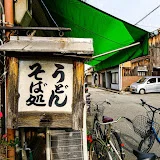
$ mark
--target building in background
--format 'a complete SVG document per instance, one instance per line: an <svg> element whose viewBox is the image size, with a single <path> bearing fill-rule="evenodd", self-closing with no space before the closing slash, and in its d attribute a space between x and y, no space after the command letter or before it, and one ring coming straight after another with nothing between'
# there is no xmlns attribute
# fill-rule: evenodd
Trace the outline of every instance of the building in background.
<svg viewBox="0 0 160 160"><path fill-rule="evenodd" d="M131 84L139 79L143 76L160 76L160 31L159 29L157 35L150 34L152 35L149 39L149 53L148 55L139 57L134 59L130 61L125 62L115 67L109 68L104 69L97 72L94 71L94 68L90 68L86 73L86 82L90 84L92 84L92 86L97 86L102 87L107 89L111 89L120 91L124 91L129 89L130 84ZM94 81L94 78L95 74L97 74L98 80L95 85Z"/></svg>

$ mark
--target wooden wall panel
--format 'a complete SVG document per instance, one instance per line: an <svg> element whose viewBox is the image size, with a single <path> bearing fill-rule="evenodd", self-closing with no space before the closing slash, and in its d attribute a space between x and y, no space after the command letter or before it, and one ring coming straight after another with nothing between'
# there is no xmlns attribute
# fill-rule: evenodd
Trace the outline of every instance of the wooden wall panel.
<svg viewBox="0 0 160 160"><path fill-rule="evenodd" d="M9 58L8 59L8 66L7 83L6 99L7 113L8 111L7 116L7 128L15 128L17 127L17 123L18 107L18 95L19 97L18 92L18 59L13 57Z"/></svg>
<svg viewBox="0 0 160 160"><path fill-rule="evenodd" d="M75 61L74 64L74 73L73 77L74 81L73 94L74 95L73 100L73 104L72 127L73 129L77 130L81 129L83 124L82 125L83 121L83 109L84 105L83 94L84 76L84 63L80 61Z"/></svg>
<svg viewBox="0 0 160 160"><path fill-rule="evenodd" d="M33 113L35 112L19 112L18 114L18 96L19 98L18 89L18 59L16 58L11 57L8 62L9 70L7 78L7 97L8 117L8 128L27 127L41 127L62 128L71 128L77 130L81 129L83 124L83 112L84 102L83 95L84 75L84 65L83 61L79 60L81 61L74 60L73 65L73 97L72 110L72 114L62 113L57 113L45 112L43 113L39 112Z"/></svg>

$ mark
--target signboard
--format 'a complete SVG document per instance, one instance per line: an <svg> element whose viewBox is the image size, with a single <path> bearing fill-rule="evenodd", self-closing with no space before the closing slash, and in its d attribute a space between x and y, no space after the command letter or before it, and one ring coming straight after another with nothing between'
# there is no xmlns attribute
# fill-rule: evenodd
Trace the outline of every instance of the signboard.
<svg viewBox="0 0 160 160"><path fill-rule="evenodd" d="M20 95L18 105L18 112L25 112L29 111L38 112L64 112L71 113L72 111L73 86L73 64L71 63L61 63L60 61L50 60L20 60L19 63L19 82L18 91Z"/></svg>

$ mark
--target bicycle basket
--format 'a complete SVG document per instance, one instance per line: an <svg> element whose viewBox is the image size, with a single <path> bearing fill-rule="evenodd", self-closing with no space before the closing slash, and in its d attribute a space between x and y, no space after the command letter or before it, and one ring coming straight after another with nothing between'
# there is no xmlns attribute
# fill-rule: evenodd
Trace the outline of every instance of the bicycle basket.
<svg viewBox="0 0 160 160"><path fill-rule="evenodd" d="M133 127L135 132L143 138L144 138L147 133L149 130L151 126L151 120L149 118L142 115L139 115L135 117L133 121ZM154 127L157 134L158 134L158 133L160 129L160 127L158 123L154 122Z"/></svg>
<svg viewBox="0 0 160 160"><path fill-rule="evenodd" d="M103 116L104 111L105 107L102 105L100 105L96 103L92 102L90 108L90 114L94 116L97 112L98 116ZM97 109L97 104L98 106L98 112Z"/></svg>

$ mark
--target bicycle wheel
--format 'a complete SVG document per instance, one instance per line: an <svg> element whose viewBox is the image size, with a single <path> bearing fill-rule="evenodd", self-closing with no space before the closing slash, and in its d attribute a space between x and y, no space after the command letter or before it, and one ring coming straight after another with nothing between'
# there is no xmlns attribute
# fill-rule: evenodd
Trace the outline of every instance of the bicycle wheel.
<svg viewBox="0 0 160 160"><path fill-rule="evenodd" d="M138 150L143 152L148 153L151 149L153 145L155 140L155 136L154 133L152 133L150 134L145 137L144 137L143 141L142 139L138 147Z"/></svg>
<svg viewBox="0 0 160 160"><path fill-rule="evenodd" d="M107 160L108 158L107 159L108 155L107 148L104 142L103 142L99 140L94 140L91 144L89 150L89 160Z"/></svg>
<svg viewBox="0 0 160 160"><path fill-rule="evenodd" d="M110 150L109 151L111 152L109 152L111 157L112 157L113 160L119 160L118 156L119 155L120 156L122 160L124 160L125 156L123 146L124 146L122 142L118 133L114 131L112 131L110 135L110 141L112 142L109 142L113 144L115 148L118 153L118 155L116 153L112 146L112 144Z"/></svg>

